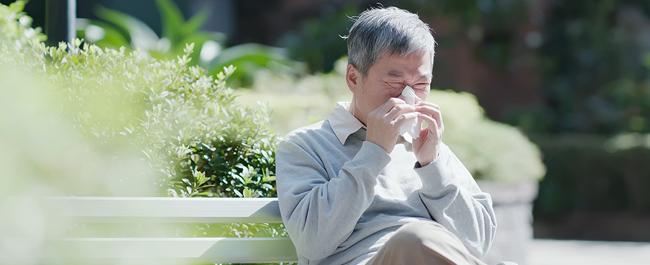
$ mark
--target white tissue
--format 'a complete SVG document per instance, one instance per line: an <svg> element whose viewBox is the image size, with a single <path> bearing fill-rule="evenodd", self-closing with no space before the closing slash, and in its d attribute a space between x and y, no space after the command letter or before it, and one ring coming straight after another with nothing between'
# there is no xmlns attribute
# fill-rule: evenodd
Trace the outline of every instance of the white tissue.
<svg viewBox="0 0 650 265"><path fill-rule="evenodd" d="M419 131L417 127L418 123L418 118L417 118L407 121L401 126L400 131L400 135L404 137L408 134L413 140L419 137L420 129ZM403 91L401 95L403 96L406 103L414 107L415 101L416 96L413 89L409 86L406 86Z"/></svg>

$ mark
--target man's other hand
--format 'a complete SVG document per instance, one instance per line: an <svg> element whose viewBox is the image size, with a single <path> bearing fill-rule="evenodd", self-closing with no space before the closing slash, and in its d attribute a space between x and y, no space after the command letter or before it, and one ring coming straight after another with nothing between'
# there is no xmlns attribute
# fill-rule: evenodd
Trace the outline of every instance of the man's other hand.
<svg viewBox="0 0 650 265"><path fill-rule="evenodd" d="M408 104L404 100L397 98L391 98L385 103L373 111L369 113L367 120L367 131L366 140L370 142L374 143L383 148L386 152L390 154L394 148L398 138L401 125L405 123L406 121L415 119L418 115L414 107Z"/></svg>
<svg viewBox="0 0 650 265"><path fill-rule="evenodd" d="M425 122L429 125L427 127L421 130L418 138L413 140L413 146L416 157L421 166L427 165L435 160L439 154L439 147L443 136L444 128L440 109L438 105L436 104L424 101L421 101L415 104L415 110L419 114L420 128L422 127L420 122Z"/></svg>

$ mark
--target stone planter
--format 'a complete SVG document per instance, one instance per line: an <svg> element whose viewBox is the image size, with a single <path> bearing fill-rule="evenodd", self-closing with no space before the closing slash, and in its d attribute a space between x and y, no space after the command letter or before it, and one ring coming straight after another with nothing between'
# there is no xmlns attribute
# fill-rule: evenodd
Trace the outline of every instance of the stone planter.
<svg viewBox="0 0 650 265"><path fill-rule="evenodd" d="M488 254L481 259L489 265L493 265L503 261L511 261L523 265L528 264L527 258L528 248L533 238L532 217L532 206L533 200L537 197L538 187L538 181L526 181L511 183L507 183L479 180L477 182L482 191L489 193L492 197L494 210L497 218L497 232L492 246Z"/></svg>

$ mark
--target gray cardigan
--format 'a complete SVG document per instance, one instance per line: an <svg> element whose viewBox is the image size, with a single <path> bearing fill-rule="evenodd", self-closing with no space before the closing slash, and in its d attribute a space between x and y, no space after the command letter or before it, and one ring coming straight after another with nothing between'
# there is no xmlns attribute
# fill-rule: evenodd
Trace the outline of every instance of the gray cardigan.
<svg viewBox="0 0 650 265"><path fill-rule="evenodd" d="M299 255L299 264L365 264L401 225L418 220L435 220L457 235L470 252L477 257L483 256L489 249L496 230L496 221L490 196L482 192L468 171L446 145L442 144L440 156L430 164L423 167L416 167L416 159L410 143L403 140L398 143L391 154L387 154L381 147L365 140L366 130L362 128L349 135L342 146L328 120L290 132L278 146L276 155L278 196L282 218Z"/></svg>

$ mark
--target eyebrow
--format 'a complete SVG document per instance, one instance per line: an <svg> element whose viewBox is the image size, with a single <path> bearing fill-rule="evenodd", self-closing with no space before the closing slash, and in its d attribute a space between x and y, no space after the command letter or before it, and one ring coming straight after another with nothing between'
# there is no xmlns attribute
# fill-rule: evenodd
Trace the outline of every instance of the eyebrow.
<svg viewBox="0 0 650 265"><path fill-rule="evenodd" d="M402 77L403 75L404 74L400 71L394 70L392 70L388 72L388 75L392 77Z"/></svg>

